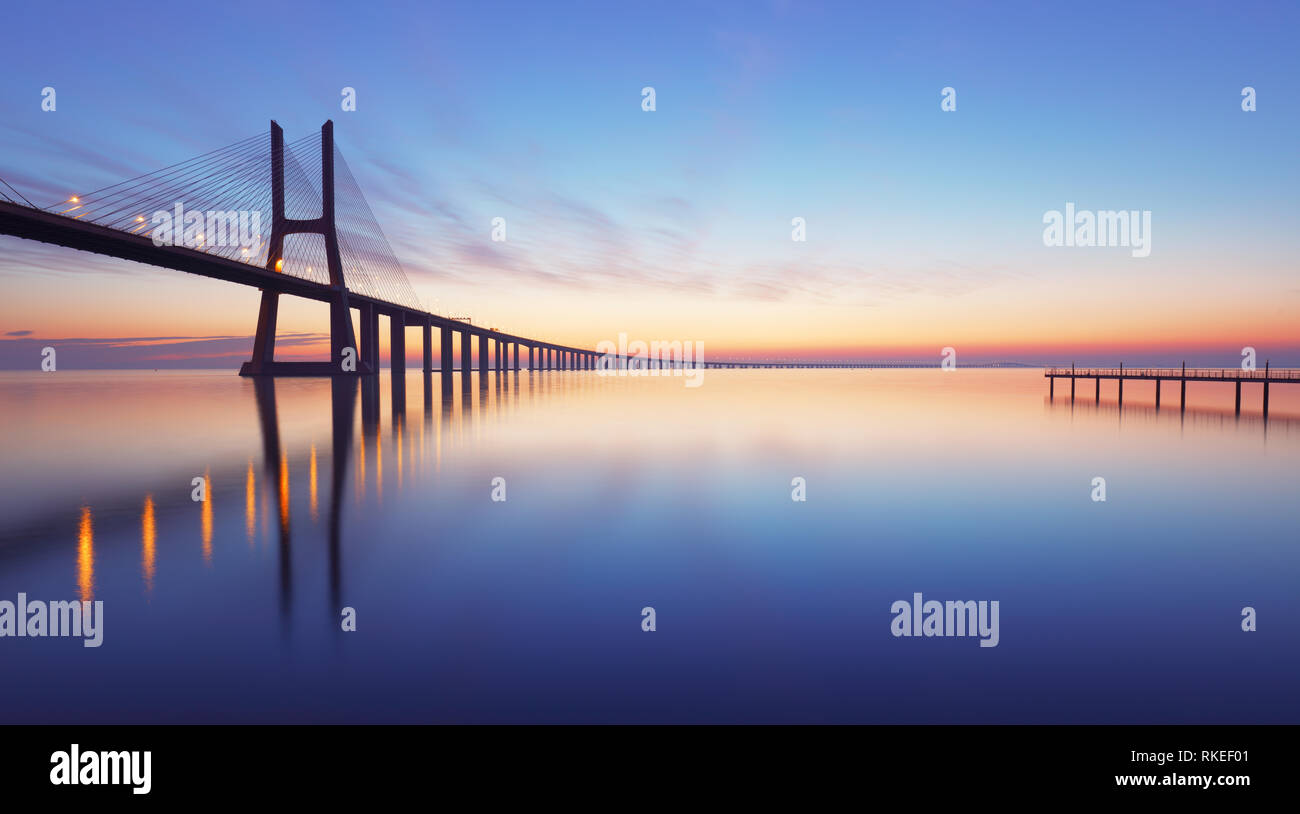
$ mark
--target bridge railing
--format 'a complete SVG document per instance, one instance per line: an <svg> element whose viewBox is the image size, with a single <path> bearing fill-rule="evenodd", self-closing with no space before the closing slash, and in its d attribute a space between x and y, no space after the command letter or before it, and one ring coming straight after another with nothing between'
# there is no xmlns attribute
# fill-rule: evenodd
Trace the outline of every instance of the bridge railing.
<svg viewBox="0 0 1300 814"><path fill-rule="evenodd" d="M1273 368L1266 371L1262 369L1247 371L1237 368L1118 368L1084 368L1050 367L1045 369L1045 376L1057 376L1087 378L1098 376L1109 377L1120 377L1178 379L1183 378L1216 379L1228 381L1247 380L1281 380L1300 381L1300 369Z"/></svg>

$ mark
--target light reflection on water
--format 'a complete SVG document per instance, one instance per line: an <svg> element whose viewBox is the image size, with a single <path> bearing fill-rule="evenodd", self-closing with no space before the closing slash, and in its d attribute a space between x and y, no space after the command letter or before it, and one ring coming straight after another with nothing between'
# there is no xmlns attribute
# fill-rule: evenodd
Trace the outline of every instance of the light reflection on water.
<svg viewBox="0 0 1300 814"><path fill-rule="evenodd" d="M1234 416L1231 386L1190 386L1186 412L1130 383L1121 408L1110 394L1049 398L1040 371L996 370L708 370L703 388L684 388L682 379L600 378L590 373L475 375L469 388L412 372L402 381L244 380L225 372L1 374L5 489L0 499L0 597L104 599L105 646L91 650L56 640L0 639L13 670L0 677L0 721L1065 721L1092 722L1297 721L1297 506L1300 388L1275 387L1266 423L1247 393L1243 415ZM937 599L1000 599L1001 645L983 650L971 640L891 638L889 605L918 591ZM1260 632L1241 633L1238 614L1248 604L1260 613ZM640 608L657 607L658 631L640 631ZM342 607L357 608L358 632L339 631ZM808 480L808 502L789 501L792 477ZM1089 500L1093 476L1107 477L1107 503ZM491 480L506 478L508 501L491 501ZM194 477L205 485L203 500L191 500Z"/></svg>

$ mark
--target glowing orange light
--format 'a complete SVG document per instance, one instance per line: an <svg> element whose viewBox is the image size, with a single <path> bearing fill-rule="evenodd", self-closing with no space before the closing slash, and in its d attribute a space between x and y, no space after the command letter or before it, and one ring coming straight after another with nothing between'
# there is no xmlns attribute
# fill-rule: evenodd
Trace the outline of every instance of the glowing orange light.
<svg viewBox="0 0 1300 814"><path fill-rule="evenodd" d="M276 271L282 271L284 262L282 258L276 261L275 268Z"/></svg>
<svg viewBox="0 0 1300 814"><path fill-rule="evenodd" d="M75 196L72 196L69 200L69 202L75 203L79 203L79 197Z"/></svg>
<svg viewBox="0 0 1300 814"><path fill-rule="evenodd" d="M156 524L155 517L155 509L151 494L146 494L142 518L142 569L146 592L152 592L155 571Z"/></svg>
<svg viewBox="0 0 1300 814"><path fill-rule="evenodd" d="M143 216L137 216L136 221L137 222L142 222L145 220Z"/></svg>
<svg viewBox="0 0 1300 814"><path fill-rule="evenodd" d="M83 601L92 601L94 589L94 557L93 524L91 512L89 506L82 506L78 534L77 577L79 598Z"/></svg>

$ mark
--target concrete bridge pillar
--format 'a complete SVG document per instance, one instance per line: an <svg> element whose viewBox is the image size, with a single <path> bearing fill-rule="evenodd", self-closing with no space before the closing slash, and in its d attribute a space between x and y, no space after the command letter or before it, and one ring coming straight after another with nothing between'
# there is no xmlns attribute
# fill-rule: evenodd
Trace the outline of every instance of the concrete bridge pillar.
<svg viewBox="0 0 1300 814"><path fill-rule="evenodd" d="M368 373L378 372L379 362L378 339L378 315L372 303L362 303L359 307L359 316L361 339L360 346L357 350L359 366L363 365Z"/></svg>
<svg viewBox="0 0 1300 814"><path fill-rule="evenodd" d="M463 392L468 392L471 377L473 368L472 360L473 348L473 342L471 333L466 329L461 332L461 352L462 356L461 363L462 387Z"/></svg>
<svg viewBox="0 0 1300 814"><path fill-rule="evenodd" d="M405 321L404 314L398 312L390 315L390 367L394 379L405 376Z"/></svg>
<svg viewBox="0 0 1300 814"><path fill-rule="evenodd" d="M425 321L422 327L423 369L423 373L431 373L433 360L432 343L432 328L431 321L426 317Z"/></svg>

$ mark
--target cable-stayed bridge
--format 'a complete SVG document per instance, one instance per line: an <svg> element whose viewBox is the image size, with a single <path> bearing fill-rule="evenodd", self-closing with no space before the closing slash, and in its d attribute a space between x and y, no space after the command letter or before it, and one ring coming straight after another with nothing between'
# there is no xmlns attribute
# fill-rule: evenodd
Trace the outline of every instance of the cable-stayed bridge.
<svg viewBox="0 0 1300 814"><path fill-rule="evenodd" d="M594 369L599 355L594 351L509 334L459 319L432 314L423 308L334 139L332 122L326 122L319 133L286 144L281 127L272 121L270 135L255 136L174 165L41 208L0 178L0 234L6 234L258 287L262 292L252 359L241 367L241 375L368 375L379 371L379 316L389 318L391 363L395 371L405 371L405 327L423 327L424 371L433 371L432 330L440 330L441 371L454 371L453 334L460 333L461 374L470 375L477 340L479 371L519 369L523 351L530 369ZM275 332L280 295L300 296L330 304L330 360L318 362L275 361ZM353 323L352 309L359 311L359 334Z"/></svg>

